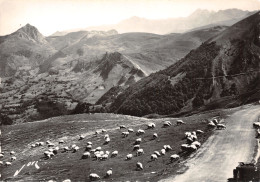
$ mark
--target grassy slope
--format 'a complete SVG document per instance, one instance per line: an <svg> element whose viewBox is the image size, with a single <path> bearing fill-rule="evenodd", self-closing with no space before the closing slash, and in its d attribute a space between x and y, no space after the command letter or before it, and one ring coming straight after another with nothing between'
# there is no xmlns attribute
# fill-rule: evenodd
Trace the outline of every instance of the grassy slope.
<svg viewBox="0 0 260 182"><path fill-rule="evenodd" d="M9 153L12 149L16 152L17 160L9 167L3 167L2 172L2 179L15 181L19 180L28 181L56 179L60 181L68 178L74 181L81 181L88 180L88 175L93 172L97 173L103 178L106 172L109 168L113 168L113 176L109 179L104 179L108 181L117 180L123 181L128 180L142 180L156 181L160 179L176 173L177 169L182 166L178 162L170 163L170 154L180 153L180 145L186 142L183 138L184 131L193 131L200 128L206 132L199 136L199 141L203 143L213 132L207 128L206 120L215 116L224 117L232 111L219 111L208 112L192 116L185 118L181 118L188 124L180 126L175 126L176 119L164 119L150 120L142 118L110 114L97 114L89 115L85 114L52 118L44 121L3 127L2 144L2 148L6 153L3 161L9 160ZM133 153L133 143L137 137L133 132L128 138L121 138L121 132L124 130L119 130L117 126L124 123L128 126L132 126L136 131L138 128L147 129L145 124L152 121L157 124L156 129L146 131L145 135L141 136L143 140L141 147L145 150L145 155L133 158L131 161L124 161L125 156L129 153ZM30 149L30 145L38 141L45 141L50 140L56 144L61 137L66 143L59 146L60 147L76 144L81 148L77 153L60 153L51 159L47 160L43 159L43 152L47 150L47 146ZM81 157L87 141L93 141L93 147L102 146L103 150L110 150L108 151L119 150L119 155L115 158L110 158L106 161L96 161L92 159L81 160ZM150 157L153 151L162 149L164 144L168 144L172 146L173 150L168 153L164 157L160 157L157 161L151 162ZM94 136L94 131L102 128L106 128L111 139L111 143L107 145L103 145L104 140L102 135ZM30 161L38 161L41 169L37 170L33 167L25 167L16 178L12 178L12 174ZM171 120L174 125L168 128L161 128L163 120ZM136 171L135 166L137 161L143 162L144 167L144 171ZM84 134L88 136L83 141L78 141L78 134ZM157 140L151 140L154 132L158 133L159 137ZM181 154L183 156L180 161L182 161L188 156Z"/></svg>

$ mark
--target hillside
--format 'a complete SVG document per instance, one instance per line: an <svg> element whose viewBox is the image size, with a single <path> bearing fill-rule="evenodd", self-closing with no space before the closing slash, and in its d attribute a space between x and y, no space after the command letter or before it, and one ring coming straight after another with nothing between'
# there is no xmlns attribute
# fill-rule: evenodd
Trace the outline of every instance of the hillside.
<svg viewBox="0 0 260 182"><path fill-rule="evenodd" d="M257 94L255 99L259 99L259 92L260 87L259 76L260 61L259 57L260 53L259 39L260 29L259 30L260 17L259 13L257 13L237 23L216 36L208 40L196 49L191 51L188 55L174 64L164 70L154 73L131 86L118 96L112 104L111 111L113 112L141 116L152 113L163 114L168 114L189 111L225 98L233 97L233 101L228 103L230 106L232 103L241 104L249 100L251 95ZM244 94L242 101L238 96Z"/></svg>
<svg viewBox="0 0 260 182"><path fill-rule="evenodd" d="M105 32L101 31L87 31L75 32L62 36L43 37L36 28L30 25L27 25L14 33L0 38L2 42L0 46L4 52L1 52L2 59L1 66L2 83L0 86L1 93L0 98L1 115L7 118L7 122L0 119L0 123L9 123L10 118L14 123L27 122L51 117L59 115L70 114L75 108L77 104L82 102L95 104L100 99L108 103L109 96L104 99L103 95L108 91L115 88L124 89L141 79L156 71L163 69L187 54L190 50L196 48L210 37L217 35L228 27L221 26L189 32L182 34L176 34L160 35L145 33L131 33L119 34L113 30ZM25 37L24 32L28 32Z"/></svg>

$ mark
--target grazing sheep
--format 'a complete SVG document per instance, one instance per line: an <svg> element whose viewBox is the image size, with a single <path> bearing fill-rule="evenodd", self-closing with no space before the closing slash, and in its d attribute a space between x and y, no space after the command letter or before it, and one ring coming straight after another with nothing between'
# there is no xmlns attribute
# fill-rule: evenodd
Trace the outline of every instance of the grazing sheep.
<svg viewBox="0 0 260 182"><path fill-rule="evenodd" d="M182 121L184 120L177 120L177 125L181 125L186 123Z"/></svg>
<svg viewBox="0 0 260 182"><path fill-rule="evenodd" d="M67 180L63 180L62 182L71 182L71 180L69 179L65 179Z"/></svg>
<svg viewBox="0 0 260 182"><path fill-rule="evenodd" d="M47 146L50 142L51 143L48 139L46 142Z"/></svg>
<svg viewBox="0 0 260 182"><path fill-rule="evenodd" d="M76 144L74 144L72 145L71 146L72 149L76 147Z"/></svg>
<svg viewBox="0 0 260 182"><path fill-rule="evenodd" d="M126 159L127 160L131 160L133 158L133 154L127 154Z"/></svg>
<svg viewBox="0 0 260 182"><path fill-rule="evenodd" d="M104 139L109 138L109 134L105 134L104 137Z"/></svg>
<svg viewBox="0 0 260 182"><path fill-rule="evenodd" d="M97 131L95 131L95 135L98 135L100 133Z"/></svg>
<svg viewBox="0 0 260 182"><path fill-rule="evenodd" d="M101 155L104 155L106 153L103 151L99 151L100 156Z"/></svg>
<svg viewBox="0 0 260 182"><path fill-rule="evenodd" d="M161 152L155 151L154 150L154 154L156 154L159 158L161 156L160 153Z"/></svg>
<svg viewBox="0 0 260 182"><path fill-rule="evenodd" d="M118 151L113 151L111 155L111 157L114 157L118 155Z"/></svg>
<svg viewBox="0 0 260 182"><path fill-rule="evenodd" d="M141 162L137 162L136 166L137 168L137 170L143 170L143 166Z"/></svg>
<svg viewBox="0 0 260 182"><path fill-rule="evenodd" d="M92 145L92 142L87 142L87 145Z"/></svg>
<svg viewBox="0 0 260 182"><path fill-rule="evenodd" d="M196 134L200 134L205 133L201 130L196 130Z"/></svg>
<svg viewBox="0 0 260 182"><path fill-rule="evenodd" d="M166 151L166 152L170 150L172 150L172 149L170 145L164 145L163 147Z"/></svg>
<svg viewBox="0 0 260 182"><path fill-rule="evenodd" d="M2 154L0 154L0 158L3 158L5 156Z"/></svg>
<svg viewBox="0 0 260 182"><path fill-rule="evenodd" d="M145 134L145 131L141 129L137 129L139 130L137 131L136 135L140 135Z"/></svg>
<svg viewBox="0 0 260 182"><path fill-rule="evenodd" d="M163 124L164 127L168 127L172 125L170 121L165 121Z"/></svg>
<svg viewBox="0 0 260 182"><path fill-rule="evenodd" d="M79 140L82 140L86 137L84 135L80 135L79 138Z"/></svg>
<svg viewBox="0 0 260 182"><path fill-rule="evenodd" d="M94 153L94 158L96 158L96 160L101 160L102 159L102 155L98 153L96 153L95 155Z"/></svg>
<svg viewBox="0 0 260 182"><path fill-rule="evenodd" d="M39 146L43 146L44 144L44 142L39 142Z"/></svg>
<svg viewBox="0 0 260 182"><path fill-rule="evenodd" d="M136 138L135 144L140 144L142 140L142 138L138 138L137 140Z"/></svg>
<svg viewBox="0 0 260 182"><path fill-rule="evenodd" d="M129 132L122 132L122 134L124 138L128 136L129 134Z"/></svg>
<svg viewBox="0 0 260 182"><path fill-rule="evenodd" d="M166 150L165 149L161 149L161 154L164 155L166 154Z"/></svg>
<svg viewBox="0 0 260 182"><path fill-rule="evenodd" d="M144 154L144 150L142 149L138 149L136 153L136 156L139 156Z"/></svg>
<svg viewBox="0 0 260 182"><path fill-rule="evenodd" d="M86 159L90 157L90 152L85 152L84 154L83 152L82 159Z"/></svg>
<svg viewBox="0 0 260 182"><path fill-rule="evenodd" d="M64 153L65 152L69 151L69 147L67 146L62 149L64 149Z"/></svg>
<svg viewBox="0 0 260 182"><path fill-rule="evenodd" d="M91 148L90 153L94 153L96 150L97 149L92 149Z"/></svg>
<svg viewBox="0 0 260 182"><path fill-rule="evenodd" d="M156 154L152 154L151 157L152 162L153 160L157 160L158 158Z"/></svg>
<svg viewBox="0 0 260 182"><path fill-rule="evenodd" d="M14 157L13 155L11 158L11 161L15 161L16 159L15 155Z"/></svg>
<svg viewBox="0 0 260 182"><path fill-rule="evenodd" d="M196 151L197 149L196 145L192 144L189 146L190 151Z"/></svg>
<svg viewBox="0 0 260 182"><path fill-rule="evenodd" d="M223 124L217 124L217 129L222 129L220 130L225 129L226 129L226 126Z"/></svg>
<svg viewBox="0 0 260 182"><path fill-rule="evenodd" d="M103 154L105 155L102 155L101 159L104 160L108 159L108 154Z"/></svg>
<svg viewBox="0 0 260 182"><path fill-rule="evenodd" d="M105 151L105 154L109 155L110 153L110 151Z"/></svg>
<svg viewBox="0 0 260 182"><path fill-rule="evenodd" d="M110 142L110 138L106 138L105 140L105 144L108 144Z"/></svg>
<svg viewBox="0 0 260 182"><path fill-rule="evenodd" d="M60 140L59 143L60 144L66 143L63 141L65 140Z"/></svg>
<svg viewBox="0 0 260 182"><path fill-rule="evenodd" d="M140 149L140 145L134 145L134 146L133 150L137 150Z"/></svg>
<svg viewBox="0 0 260 182"><path fill-rule="evenodd" d="M53 147L56 146L52 143L49 143L48 146L49 147Z"/></svg>
<svg viewBox="0 0 260 182"><path fill-rule="evenodd" d="M122 129L126 129L126 126L124 125L120 125L119 128Z"/></svg>
<svg viewBox="0 0 260 182"><path fill-rule="evenodd" d="M213 123L211 122L210 122L209 124L208 122L208 127L213 128L217 126Z"/></svg>
<svg viewBox="0 0 260 182"><path fill-rule="evenodd" d="M86 151L88 151L92 149L92 145L87 145L86 147Z"/></svg>
<svg viewBox="0 0 260 182"><path fill-rule="evenodd" d="M100 178L100 176L95 173L91 173L89 176L90 180L93 181L101 179Z"/></svg>
<svg viewBox="0 0 260 182"><path fill-rule="evenodd" d="M192 145L195 145L198 149L201 145L201 143L197 141L193 142Z"/></svg>
<svg viewBox="0 0 260 182"><path fill-rule="evenodd" d="M128 131L129 132L131 133L135 131L131 128L129 128Z"/></svg>
<svg viewBox="0 0 260 182"><path fill-rule="evenodd" d="M182 144L181 147L182 151L188 151L189 147L189 145L187 144Z"/></svg>
<svg viewBox="0 0 260 182"><path fill-rule="evenodd" d="M104 129L103 129L100 131L103 133L108 131Z"/></svg>
<svg viewBox="0 0 260 182"><path fill-rule="evenodd" d="M35 148L36 146L37 145L33 144L32 143L31 148Z"/></svg>
<svg viewBox="0 0 260 182"><path fill-rule="evenodd" d="M11 150L10 155L14 155L15 153L16 152L12 151Z"/></svg>
<svg viewBox="0 0 260 182"><path fill-rule="evenodd" d="M11 166L13 164L10 162L5 162L6 167L7 166Z"/></svg>
<svg viewBox="0 0 260 182"><path fill-rule="evenodd" d="M254 128L260 128L260 122L254 122L253 125Z"/></svg>
<svg viewBox="0 0 260 182"><path fill-rule="evenodd" d="M158 134L156 133L153 134L153 139L154 139L158 138Z"/></svg>
<svg viewBox="0 0 260 182"><path fill-rule="evenodd" d="M174 162L172 161L177 160L181 157L179 155L175 154L171 155L170 158L171 162Z"/></svg>
<svg viewBox="0 0 260 182"><path fill-rule="evenodd" d="M211 121L216 125L219 124L218 120L216 118Z"/></svg>
<svg viewBox="0 0 260 182"><path fill-rule="evenodd" d="M79 149L79 147L77 146L73 148L73 153L77 152Z"/></svg>
<svg viewBox="0 0 260 182"><path fill-rule="evenodd" d="M185 134L185 138L187 138L191 136L192 135L191 132L185 132L184 136Z"/></svg>
<svg viewBox="0 0 260 182"><path fill-rule="evenodd" d="M106 172L106 176L107 178L111 176L112 174L112 168L111 168Z"/></svg>
<svg viewBox="0 0 260 182"><path fill-rule="evenodd" d="M2 166L4 164L3 161L0 161L0 166Z"/></svg>
<svg viewBox="0 0 260 182"><path fill-rule="evenodd" d="M58 153L59 147L55 147L53 150L53 153L56 155Z"/></svg>
<svg viewBox="0 0 260 182"><path fill-rule="evenodd" d="M150 123L147 125L148 129L154 129L156 125L154 124L156 123Z"/></svg>
<svg viewBox="0 0 260 182"><path fill-rule="evenodd" d="M94 150L97 151L101 151L101 147L98 147Z"/></svg>

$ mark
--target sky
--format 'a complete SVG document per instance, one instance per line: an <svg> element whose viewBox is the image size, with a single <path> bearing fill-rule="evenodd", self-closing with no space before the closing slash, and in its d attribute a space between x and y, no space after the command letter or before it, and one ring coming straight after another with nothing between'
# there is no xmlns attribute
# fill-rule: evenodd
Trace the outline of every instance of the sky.
<svg viewBox="0 0 260 182"><path fill-rule="evenodd" d="M115 24L125 19L135 16L150 19L162 19L178 17L185 17L189 15L197 9L206 9L216 11L223 9L235 8L252 11L255 10L260 10L260 0L0 0L0 35L10 34L28 23L38 28L41 33L46 36L50 35L54 32L78 28L85 28L91 26L110 24Z"/></svg>

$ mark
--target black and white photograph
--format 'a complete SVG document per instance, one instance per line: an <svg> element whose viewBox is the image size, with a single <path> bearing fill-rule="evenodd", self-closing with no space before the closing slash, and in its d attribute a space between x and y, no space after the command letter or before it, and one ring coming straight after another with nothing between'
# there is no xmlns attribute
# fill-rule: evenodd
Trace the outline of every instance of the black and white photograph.
<svg viewBox="0 0 260 182"><path fill-rule="evenodd" d="M7 182L90 182L94 181L113 182L260 182L260 0L0 0L0 181Z"/></svg>

